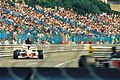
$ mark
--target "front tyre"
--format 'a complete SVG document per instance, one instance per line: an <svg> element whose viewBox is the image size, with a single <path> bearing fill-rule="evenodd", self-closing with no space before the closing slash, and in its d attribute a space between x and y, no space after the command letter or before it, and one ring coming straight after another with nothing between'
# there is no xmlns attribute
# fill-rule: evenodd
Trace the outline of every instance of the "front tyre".
<svg viewBox="0 0 120 80"><path fill-rule="evenodd" d="M79 64L78 62L79 67L95 67L95 60L92 56L88 55L82 55L81 57L80 55Z"/></svg>
<svg viewBox="0 0 120 80"><path fill-rule="evenodd" d="M14 51L13 55L13 59L18 59L18 51L16 51L18 50Z"/></svg>

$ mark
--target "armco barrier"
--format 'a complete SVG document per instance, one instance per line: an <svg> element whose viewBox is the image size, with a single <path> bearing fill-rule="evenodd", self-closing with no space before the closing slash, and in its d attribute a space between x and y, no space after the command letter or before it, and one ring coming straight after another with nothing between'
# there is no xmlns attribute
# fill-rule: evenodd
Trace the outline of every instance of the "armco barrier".
<svg viewBox="0 0 120 80"><path fill-rule="evenodd" d="M88 50L88 48L89 44L85 44L75 45L69 45L65 44L67 45L36 45L39 50L43 50L45 54L46 53L49 53L54 52L55 53L60 52L63 51L61 52L71 51L75 51ZM21 50L23 45L0 45L0 57L7 56L12 56L13 51L16 50ZM111 44L92 44L92 46L118 46L116 47L120 49L120 44L113 44L115 45Z"/></svg>

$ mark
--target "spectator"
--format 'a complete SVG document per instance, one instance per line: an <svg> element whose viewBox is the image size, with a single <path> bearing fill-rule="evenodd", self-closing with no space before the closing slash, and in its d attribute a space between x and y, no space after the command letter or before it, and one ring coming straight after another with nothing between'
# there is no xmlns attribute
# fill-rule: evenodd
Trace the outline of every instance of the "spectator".
<svg viewBox="0 0 120 80"><path fill-rule="evenodd" d="M77 44L81 41L81 43L102 43L108 42L106 44L110 43L114 44L115 43L119 44L120 42L120 33L119 29L120 23L120 16L116 14L108 14L104 13L100 14L90 14L80 15L76 14L73 10L65 10L65 9L60 7L55 9L42 7L37 5L36 6L35 8L31 7L30 7L23 2L24 3L17 3L11 2L7 0L3 0L5 1L1 1L0 8L0 15L1 13L0 20L0 31L1 35L5 35L5 37L3 36L0 38L5 38L5 39L9 38L13 40L13 44L15 40L14 40L13 36L21 36L20 39L17 40L17 44L22 44L21 41L24 40L29 37L32 37L34 41L38 41L36 40L39 39L41 40L38 42L51 41L53 44L62 42L67 43L68 43L72 40L74 40L73 42ZM57 39L56 37L57 35Z"/></svg>

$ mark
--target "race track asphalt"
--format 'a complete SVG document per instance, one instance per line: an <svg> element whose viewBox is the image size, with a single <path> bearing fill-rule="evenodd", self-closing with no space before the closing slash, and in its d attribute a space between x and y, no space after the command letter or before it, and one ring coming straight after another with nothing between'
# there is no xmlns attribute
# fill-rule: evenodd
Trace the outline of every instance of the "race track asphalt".
<svg viewBox="0 0 120 80"><path fill-rule="evenodd" d="M55 67L59 68L57 67L64 68L77 68L78 66L78 61L79 57L83 54L87 54L89 52L85 51L76 51L74 52L62 52L48 53L44 53L44 57L43 61L42 59L13 59L11 55L11 57L4 57L0 58L0 67Z"/></svg>
<svg viewBox="0 0 120 80"><path fill-rule="evenodd" d="M43 60L39 59L17 59L17 60L12 58L12 56L10 57L6 57L0 58L0 80L33 80L119 80L120 78L119 74L120 74L119 70L107 69L93 69L92 71L88 69L80 68L78 66L78 60L81 55L86 55L89 53L86 51L77 51L75 52L62 52L50 53L46 53L44 54L44 58ZM32 78L34 79L31 79Z"/></svg>

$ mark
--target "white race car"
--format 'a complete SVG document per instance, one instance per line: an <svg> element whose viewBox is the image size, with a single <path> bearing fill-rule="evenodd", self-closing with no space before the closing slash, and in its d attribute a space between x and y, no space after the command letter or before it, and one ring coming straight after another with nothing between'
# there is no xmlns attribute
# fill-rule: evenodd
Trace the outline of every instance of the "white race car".
<svg viewBox="0 0 120 80"><path fill-rule="evenodd" d="M13 54L13 59L24 58L34 58L43 59L43 50L37 50L37 47L34 45L23 45L23 48L20 50L15 50Z"/></svg>

